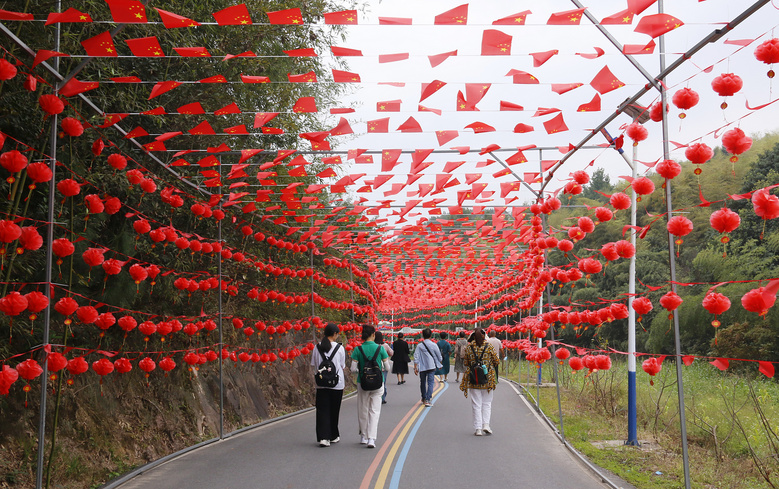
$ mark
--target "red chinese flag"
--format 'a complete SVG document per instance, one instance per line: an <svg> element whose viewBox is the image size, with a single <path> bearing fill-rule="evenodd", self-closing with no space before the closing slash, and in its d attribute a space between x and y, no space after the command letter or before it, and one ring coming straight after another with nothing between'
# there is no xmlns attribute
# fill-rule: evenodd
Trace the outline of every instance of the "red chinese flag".
<svg viewBox="0 0 779 489"><path fill-rule="evenodd" d="M548 134L551 134L559 132L567 131L568 129L563 119L562 113L558 113L555 117L549 120L544 122L543 124Z"/></svg>
<svg viewBox="0 0 779 489"><path fill-rule="evenodd" d="M637 15L641 14L645 10L649 7L653 5L658 0L628 0L628 10L633 13Z"/></svg>
<svg viewBox="0 0 779 489"><path fill-rule="evenodd" d="M126 42L135 57L164 57L165 55L156 37L151 35L150 37L131 39L127 39Z"/></svg>
<svg viewBox="0 0 779 489"><path fill-rule="evenodd" d="M377 102L377 112L399 112L400 110L401 100L393 100L391 101L387 101Z"/></svg>
<svg viewBox="0 0 779 489"><path fill-rule="evenodd" d="M358 74L340 70L332 69L332 73L334 82L339 83L356 83L360 82L360 77Z"/></svg>
<svg viewBox="0 0 779 489"><path fill-rule="evenodd" d="M470 104L474 106L480 102L490 88L492 84L478 83L466 83L466 98Z"/></svg>
<svg viewBox="0 0 779 489"><path fill-rule="evenodd" d="M583 85L582 83L570 83L566 84L552 84L551 87L552 91L558 94L563 94L567 92L577 88Z"/></svg>
<svg viewBox="0 0 779 489"><path fill-rule="evenodd" d="M150 100L156 97L176 88L182 84L181 82L173 81L165 81L156 83L152 90L148 99Z"/></svg>
<svg viewBox="0 0 779 489"><path fill-rule="evenodd" d="M60 95L65 97L69 97L75 95L91 90L95 89L99 87L99 82L81 82L75 78L71 78L60 90Z"/></svg>
<svg viewBox="0 0 779 489"><path fill-rule="evenodd" d="M286 50L285 49L284 53L291 57L317 57L317 53L315 52L314 48L300 48L302 49Z"/></svg>
<svg viewBox="0 0 779 489"><path fill-rule="evenodd" d="M465 97L462 92L463 91L458 91L457 97L456 108L457 111L477 111L480 110L466 100Z"/></svg>
<svg viewBox="0 0 779 489"><path fill-rule="evenodd" d="M155 7L155 8L160 16L164 26L168 29L190 27L202 25L200 23L186 17L173 13Z"/></svg>
<svg viewBox="0 0 779 489"><path fill-rule="evenodd" d="M512 36L509 35L497 30L489 29L483 31L481 51L481 55L511 55L511 50Z"/></svg>
<svg viewBox="0 0 779 489"><path fill-rule="evenodd" d="M117 55L116 49L111 36L110 32L107 31L80 42L88 55L95 57L116 57Z"/></svg>
<svg viewBox="0 0 779 489"><path fill-rule="evenodd" d="M34 15L30 13L17 12L0 9L0 20L15 21L29 21L34 20Z"/></svg>
<svg viewBox="0 0 779 489"><path fill-rule="evenodd" d="M552 14L547 22L547 25L579 25L584 11L584 7L579 9L576 9Z"/></svg>
<svg viewBox="0 0 779 489"><path fill-rule="evenodd" d="M381 119L373 120L367 122L367 133L388 133L389 118L383 118Z"/></svg>
<svg viewBox="0 0 779 489"><path fill-rule="evenodd" d="M279 114L278 112L259 112L255 114L254 128L262 127Z"/></svg>
<svg viewBox="0 0 779 489"><path fill-rule="evenodd" d="M344 57L351 56L364 56L360 50L340 47L331 46L331 51L334 56L340 56Z"/></svg>
<svg viewBox="0 0 779 489"><path fill-rule="evenodd" d="M405 60L409 58L409 53L398 53L394 54L387 54L379 55L378 59L379 63L384 63L395 62Z"/></svg>
<svg viewBox="0 0 779 489"><path fill-rule="evenodd" d="M245 4L240 4L223 9L212 14L219 26L230 25L248 25L253 24L247 8Z"/></svg>
<svg viewBox="0 0 779 489"><path fill-rule="evenodd" d="M36 54L32 66L34 68L39 64L53 57L66 57L70 55L52 50L39 49Z"/></svg>
<svg viewBox="0 0 779 489"><path fill-rule="evenodd" d="M224 75L215 75L210 77L209 77L199 80L199 83L227 83L228 81ZM207 54L208 57L211 54Z"/></svg>
<svg viewBox="0 0 779 489"><path fill-rule="evenodd" d="M457 50L448 52L436 55L432 55L428 56L429 62L430 60L431 67L435 67L439 65L449 57L457 55Z"/></svg>
<svg viewBox="0 0 779 489"><path fill-rule="evenodd" d="M220 109L217 109L213 114L219 116L221 115L234 114L238 114L242 112L235 102L230 104Z"/></svg>
<svg viewBox="0 0 779 489"><path fill-rule="evenodd" d="M390 172L396 165L401 154L401 149L386 149L382 151L382 172Z"/></svg>
<svg viewBox="0 0 779 489"><path fill-rule="evenodd" d="M544 52L530 53L530 54L533 59L533 66L537 67L541 66L553 56L558 54L560 52L557 50L552 50Z"/></svg>
<svg viewBox="0 0 779 489"><path fill-rule="evenodd" d="M524 107L518 104L502 100L501 99L499 106L499 110L502 111L523 111Z"/></svg>
<svg viewBox="0 0 779 489"><path fill-rule="evenodd" d="M338 124L334 128L329 131L330 135L333 136L353 134L353 131L347 120L345 118L341 117Z"/></svg>
<svg viewBox="0 0 779 489"><path fill-rule="evenodd" d="M478 121L465 126L466 129L472 129L476 135L477 134L487 132L494 132L495 128L485 123Z"/></svg>
<svg viewBox="0 0 779 489"><path fill-rule="evenodd" d="M655 40L651 40L647 45L635 45L627 44L623 45L623 54L630 55L652 54L656 46Z"/></svg>
<svg viewBox="0 0 779 489"><path fill-rule="evenodd" d="M449 130L447 131L436 131L436 135L438 142L439 146L442 146L448 142L458 137L459 135L458 131L454 130Z"/></svg>
<svg viewBox="0 0 779 489"><path fill-rule="evenodd" d="M413 117L409 117L406 121L397 128L398 131L406 133L411 133L411 132L415 133L419 132L419 133L423 132L420 125Z"/></svg>
<svg viewBox="0 0 779 489"><path fill-rule="evenodd" d="M293 107L293 112L298 113L310 113L317 112L316 102L314 97L302 97L298 99Z"/></svg>
<svg viewBox="0 0 779 489"><path fill-rule="evenodd" d="M527 15L532 13L531 11L527 10L497 20L492 23L492 25L525 25Z"/></svg>
<svg viewBox="0 0 779 489"><path fill-rule="evenodd" d="M468 4L464 4L436 16L434 22L435 25L467 25L468 9Z"/></svg>
<svg viewBox="0 0 779 489"><path fill-rule="evenodd" d="M759 372L770 378L773 378L775 374L775 368L773 363L764 361L759 361Z"/></svg>
<svg viewBox="0 0 779 489"><path fill-rule="evenodd" d="M106 0L109 6L114 22L119 23L147 23L147 18L144 5L138 0Z"/></svg>
<svg viewBox="0 0 779 489"><path fill-rule="evenodd" d="M178 113L183 114L204 114L205 111L200 102L193 102L179 107L177 110Z"/></svg>
<svg viewBox="0 0 779 489"><path fill-rule="evenodd" d="M245 75L241 72L240 76L242 83L270 83L270 78L266 76Z"/></svg>
<svg viewBox="0 0 779 489"><path fill-rule="evenodd" d="M649 35L653 38L657 37L684 25L684 22L668 14L654 14L645 16L641 19L635 29L635 32L643 33Z"/></svg>
<svg viewBox="0 0 779 489"><path fill-rule="evenodd" d="M593 79L589 84L602 95L626 85L614 76L606 65L604 67Z"/></svg>
<svg viewBox="0 0 779 489"><path fill-rule="evenodd" d="M513 77L513 84L539 84L540 82L535 76L529 73L518 70L512 70L508 73Z"/></svg>
<svg viewBox="0 0 779 489"><path fill-rule="evenodd" d="M288 73L288 81L292 83L316 82L317 82L316 74L313 70L307 73L294 75Z"/></svg>
<svg viewBox="0 0 779 489"><path fill-rule="evenodd" d="M210 57L211 55L205 47L183 47L181 48L173 48L179 56L186 57Z"/></svg>
<svg viewBox="0 0 779 489"><path fill-rule="evenodd" d="M342 11L328 13L324 13L325 24L332 25L354 25L358 24L358 18L356 10L346 10Z"/></svg>
<svg viewBox="0 0 779 489"><path fill-rule="evenodd" d="M270 24L279 25L300 25L304 24L300 8L294 8L283 10L270 12L266 12Z"/></svg>
<svg viewBox="0 0 779 489"><path fill-rule="evenodd" d="M70 8L61 13L55 12L50 12L44 25L46 26L57 23L85 23L92 22L92 18L89 14L81 12L74 8Z"/></svg>
<svg viewBox="0 0 779 489"><path fill-rule="evenodd" d="M412 25L412 18L406 18L384 17L379 17L379 25Z"/></svg>
<svg viewBox="0 0 779 489"><path fill-rule="evenodd" d="M591 101L587 103L580 105L577 110L579 112L584 112L601 111L601 101L600 96L596 93Z"/></svg>
<svg viewBox="0 0 779 489"><path fill-rule="evenodd" d="M603 18L600 22L603 25L627 25L632 24L634 13L627 9Z"/></svg>
<svg viewBox="0 0 779 489"><path fill-rule="evenodd" d="M191 135L211 135L216 134L214 130L208 122L204 120L199 124L188 131Z"/></svg>
<svg viewBox="0 0 779 489"><path fill-rule="evenodd" d="M421 97L419 102L421 102L442 88L447 83L437 80L432 81L434 82L428 83L423 83L421 87Z"/></svg>

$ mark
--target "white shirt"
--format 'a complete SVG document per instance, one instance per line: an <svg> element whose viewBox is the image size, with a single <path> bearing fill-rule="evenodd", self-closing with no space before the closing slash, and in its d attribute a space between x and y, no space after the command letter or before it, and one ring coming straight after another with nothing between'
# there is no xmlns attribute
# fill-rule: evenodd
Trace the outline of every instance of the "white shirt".
<svg viewBox="0 0 779 489"><path fill-rule="evenodd" d="M343 390L345 386L344 378L345 358L345 351L343 345L341 345L332 360L336 368L339 377L338 384L330 389L337 390ZM312 353L311 364L315 369L318 368L323 359L322 358L319 352L318 345L317 345ZM326 354L328 358L332 355L332 352L338 343L332 341L330 350ZM317 388L327 388L325 387L321 387L317 386Z"/></svg>
<svg viewBox="0 0 779 489"><path fill-rule="evenodd" d="M487 340L493 347L495 351L496 355L498 355L500 360L503 360L502 356L501 358L502 342L496 337L488 337Z"/></svg>

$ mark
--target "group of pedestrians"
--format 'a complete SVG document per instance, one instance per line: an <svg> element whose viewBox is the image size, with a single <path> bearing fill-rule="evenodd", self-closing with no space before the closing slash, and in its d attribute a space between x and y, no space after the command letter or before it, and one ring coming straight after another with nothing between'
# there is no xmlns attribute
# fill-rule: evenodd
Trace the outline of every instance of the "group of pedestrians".
<svg viewBox="0 0 779 489"><path fill-rule="evenodd" d="M466 331L460 331L453 349L447 340L447 332L441 332L437 343L432 340L432 331L428 327L422 331L422 341L417 345L414 355L414 373L420 377L421 402L427 407L431 407L435 381L446 382L450 369L449 355L454 354L454 370L462 392L471 399L474 434L480 436L494 432L490 425L492 396L497 385L499 357L502 353L500 341L491 330L489 341L481 328L476 328L466 340ZM390 371L389 360L393 359L391 372L397 375L398 385L405 384L411 352L401 332L391 346L385 342L382 334L371 325L363 325L361 336L362 343L351 352L352 370L357 373L358 420L360 443L375 449L381 407L386 401L386 375ZM344 370L346 366L346 353L336 339L340 332L337 325L329 322L324 329L322 340L313 351L311 363L316 369L316 434L319 445L325 448L340 441L339 424L340 407L344 388Z"/></svg>

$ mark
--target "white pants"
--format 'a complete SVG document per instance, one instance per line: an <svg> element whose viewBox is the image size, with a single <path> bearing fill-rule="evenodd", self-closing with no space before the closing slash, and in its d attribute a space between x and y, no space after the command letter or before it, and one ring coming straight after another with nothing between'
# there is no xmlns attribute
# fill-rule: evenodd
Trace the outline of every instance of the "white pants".
<svg viewBox="0 0 779 489"><path fill-rule="evenodd" d="M491 412L491 406L494 390L478 389L469 388L468 391L468 395L471 400L472 408L473 426L474 430L478 430L490 424Z"/></svg>
<svg viewBox="0 0 779 489"><path fill-rule="evenodd" d="M375 390L368 391L364 390L358 385L357 389L358 407L358 421L360 434L370 439L376 440L381 407L381 400L383 392L383 387Z"/></svg>

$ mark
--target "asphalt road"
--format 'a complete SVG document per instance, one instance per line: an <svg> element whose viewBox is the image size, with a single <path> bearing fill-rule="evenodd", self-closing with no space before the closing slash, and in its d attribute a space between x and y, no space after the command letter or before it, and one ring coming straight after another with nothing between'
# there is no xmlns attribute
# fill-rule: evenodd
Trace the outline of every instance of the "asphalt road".
<svg viewBox="0 0 779 489"><path fill-rule="evenodd" d="M472 427L469 399L465 398L455 383L437 384L433 408L421 406L418 378L410 374L405 385L397 385L394 374L388 381L388 403L382 406L377 447L371 450L360 444L357 432L356 397L343 401L340 424L341 442L328 448L320 448L315 440L314 411L263 426L200 448L145 472L122 485L120 489L153 488L239 488L278 489L297 488L336 489L353 488L357 489L496 488L512 488L555 489L563 487L581 489L602 489L606 486L568 452L549 429L542 423L508 382L502 381L496 390L491 423L494 435L475 437Z"/></svg>

